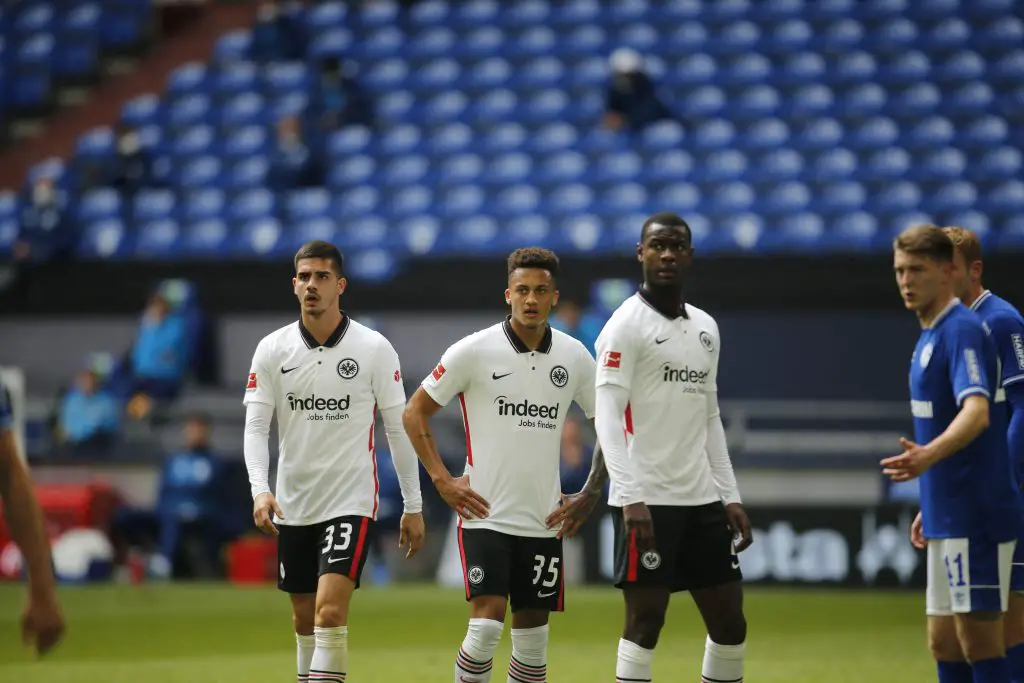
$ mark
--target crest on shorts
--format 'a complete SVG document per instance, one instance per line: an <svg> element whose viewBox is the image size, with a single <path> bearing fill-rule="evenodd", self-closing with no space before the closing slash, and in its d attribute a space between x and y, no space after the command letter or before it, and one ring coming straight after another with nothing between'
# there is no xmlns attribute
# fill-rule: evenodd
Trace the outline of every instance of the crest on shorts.
<svg viewBox="0 0 1024 683"><path fill-rule="evenodd" d="M551 381L556 387L561 388L565 387L569 380L569 374L566 368L560 365L556 365L551 370L549 376Z"/></svg>
<svg viewBox="0 0 1024 683"><path fill-rule="evenodd" d="M656 551L652 550L644 553L643 554L640 559L641 563L645 569L652 570L656 570L661 564L662 560L660 554Z"/></svg>
<svg viewBox="0 0 1024 683"><path fill-rule="evenodd" d="M343 379L349 380L354 378L359 373L359 366L356 360L352 358L345 358L338 363L337 368L338 375Z"/></svg>
<svg viewBox="0 0 1024 683"><path fill-rule="evenodd" d="M706 331L701 331L699 335L699 341L706 351L710 352L714 352L714 343L712 338L710 334Z"/></svg>
<svg viewBox="0 0 1024 683"><path fill-rule="evenodd" d="M470 583L477 585L483 581L484 577L484 572L482 568L478 566L473 566L468 571L467 576Z"/></svg>

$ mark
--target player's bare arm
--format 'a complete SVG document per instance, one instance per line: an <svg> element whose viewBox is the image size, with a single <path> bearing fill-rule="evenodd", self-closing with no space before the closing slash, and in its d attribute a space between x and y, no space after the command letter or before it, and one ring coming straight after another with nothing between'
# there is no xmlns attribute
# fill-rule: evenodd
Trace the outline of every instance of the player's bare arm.
<svg viewBox="0 0 1024 683"><path fill-rule="evenodd" d="M927 444L921 445L902 437L899 441L904 450L901 454L882 460L883 472L895 482L909 481L919 476L936 463L964 448L989 427L989 400L985 395L975 394L964 399L961 409L954 420L942 434Z"/></svg>
<svg viewBox="0 0 1024 683"><path fill-rule="evenodd" d="M429 421L441 407L420 386L407 403L403 416L403 424L416 453L439 493L448 505L462 516L470 515L477 518L485 518L488 514L490 503L471 488L468 476L454 477L448 470L439 454Z"/></svg>
<svg viewBox="0 0 1024 683"><path fill-rule="evenodd" d="M28 574L28 601L21 620L23 641L31 646L40 654L45 654L59 642L66 627L57 601L55 580L52 570L50 552L41 511L34 494L27 469L19 456L12 431L0 429L0 498L3 502L3 510L14 541L22 551Z"/></svg>
<svg viewBox="0 0 1024 683"><path fill-rule="evenodd" d="M548 528L561 527L557 535L558 538L572 538L579 530L582 525L589 517L601 496L605 484L608 480L608 474L600 444L597 443L593 452L592 465L586 481L580 491L572 494L565 494L561 496L560 506L547 517L546 522Z"/></svg>

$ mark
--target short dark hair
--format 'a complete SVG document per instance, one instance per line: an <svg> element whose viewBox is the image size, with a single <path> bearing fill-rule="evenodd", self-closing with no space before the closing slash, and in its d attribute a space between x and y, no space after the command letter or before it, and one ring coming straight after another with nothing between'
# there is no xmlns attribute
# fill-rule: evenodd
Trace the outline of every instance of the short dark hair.
<svg viewBox="0 0 1024 683"><path fill-rule="evenodd" d="M343 274L344 258L341 252L337 247L330 243L322 240L313 240L302 245L296 253L294 259L294 267L297 272L299 261L306 259L326 259L332 261L335 268L336 273L339 277Z"/></svg>
<svg viewBox="0 0 1024 683"><path fill-rule="evenodd" d="M551 250L539 247L528 247L515 250L507 258L507 269L509 278L515 270L522 268L534 268L547 270L554 279L558 278L559 262L558 256Z"/></svg>
<svg viewBox="0 0 1024 683"><path fill-rule="evenodd" d="M643 224L641 232L640 241L643 242L651 229L655 226L679 227L685 229L688 238L692 243L692 231L690 227L682 217L675 213L671 212L660 212L650 216Z"/></svg>
<svg viewBox="0 0 1024 683"><path fill-rule="evenodd" d="M940 227L930 224L920 224L909 227L896 237L893 243L894 250L931 259L940 262L952 262L954 258L955 247L952 240Z"/></svg>

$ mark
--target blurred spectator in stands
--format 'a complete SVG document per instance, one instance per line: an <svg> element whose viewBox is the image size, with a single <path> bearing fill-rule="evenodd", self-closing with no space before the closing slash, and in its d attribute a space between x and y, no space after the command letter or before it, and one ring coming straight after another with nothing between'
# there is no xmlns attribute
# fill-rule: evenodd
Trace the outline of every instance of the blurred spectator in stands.
<svg viewBox="0 0 1024 683"><path fill-rule="evenodd" d="M131 398L128 404L129 415L136 419L143 419L150 416L155 401L174 399L180 389L188 369L190 343L186 321L180 310L174 309L161 291L152 296L144 313L139 332L131 351Z"/></svg>
<svg viewBox="0 0 1024 683"><path fill-rule="evenodd" d="M588 477L592 459L592 448L584 442L581 420L572 414L566 418L563 428L561 440L561 451L560 474L562 489L563 493L576 493L582 489Z"/></svg>
<svg viewBox="0 0 1024 683"><path fill-rule="evenodd" d="M53 179L48 177L40 177L29 189L22 201L19 230L13 249L14 258L19 261L46 261L67 259L72 255L78 239L78 230L69 210L66 193L58 188Z"/></svg>
<svg viewBox="0 0 1024 683"><path fill-rule="evenodd" d="M371 103L353 76L348 70L348 65L337 57L327 57L320 63L319 76L310 100L308 112L315 126L307 132L326 133L350 125L372 126L374 117ZM316 144L316 140L308 138L311 144Z"/></svg>
<svg viewBox="0 0 1024 683"><path fill-rule="evenodd" d="M561 299L558 304L554 314L550 319L551 326L556 329L568 334L583 343L592 354L596 354L596 341L606 321L605 319L593 312L584 312L576 302L566 299Z"/></svg>
<svg viewBox="0 0 1024 683"><path fill-rule="evenodd" d="M139 132L129 124L120 123L115 131L116 141L115 154L111 160L109 184L120 191L124 200L130 200L138 190L153 185L152 161L148 152L143 145Z"/></svg>
<svg viewBox="0 0 1024 683"><path fill-rule="evenodd" d="M671 110L658 98L653 82L644 69L643 59L640 54L629 48L619 48L610 57L611 78L606 95L606 104L604 118L604 126L613 130L631 129L636 130L656 121L672 117Z"/></svg>
<svg viewBox="0 0 1024 683"><path fill-rule="evenodd" d="M74 386L68 390L61 401L58 419L59 438L68 445L74 454L80 456L102 455L104 450L111 446L117 436L120 426L121 405L113 394L100 387L99 377L93 369L86 369L79 372L76 377Z"/></svg>
<svg viewBox="0 0 1024 683"><path fill-rule="evenodd" d="M210 576L223 540L221 494L219 486L224 465L214 454L210 446L210 422L205 416L193 415L185 423L185 444L183 449L165 458L160 475L155 509L122 508L115 513L112 524L112 534L119 565L123 563L129 546L155 550L149 561L149 572L153 577L166 578L173 574L191 576ZM175 566L181 567L181 571L173 572Z"/></svg>
<svg viewBox="0 0 1024 683"><path fill-rule="evenodd" d="M324 182L324 169L320 159L323 146L308 144L303 133L301 119L293 114L280 119L277 124L275 144L271 157L270 186L277 190L285 190L303 187L323 186Z"/></svg>
<svg viewBox="0 0 1024 683"><path fill-rule="evenodd" d="M257 14L257 18L251 31L250 59L262 63L276 61L304 59L306 42L303 30L302 15L302 2L281 3L276 0L267 0L260 4Z"/></svg>

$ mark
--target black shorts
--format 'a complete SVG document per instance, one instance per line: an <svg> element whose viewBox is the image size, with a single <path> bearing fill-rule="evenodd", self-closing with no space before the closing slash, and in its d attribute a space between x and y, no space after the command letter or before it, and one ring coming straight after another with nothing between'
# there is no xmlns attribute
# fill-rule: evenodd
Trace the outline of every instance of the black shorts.
<svg viewBox="0 0 1024 683"><path fill-rule="evenodd" d="M317 524L302 526L278 525L278 589L295 594L316 594L319 575L330 573L348 576L359 587L361 573L368 553L369 536L373 526L373 519L354 515L340 517Z"/></svg>
<svg viewBox="0 0 1024 683"><path fill-rule="evenodd" d="M616 586L620 588L627 584L662 586L673 592L685 591L710 587L741 580L742 576L738 557L734 551L732 531L728 524L723 504L716 502L699 506L650 506L655 536L655 550L638 553L631 534L625 533L622 508L612 508L615 530Z"/></svg>
<svg viewBox="0 0 1024 683"><path fill-rule="evenodd" d="M479 596L497 595L508 598L513 612L523 609L538 609L561 612L564 608L564 587L562 541L553 537L528 537L511 535L487 529L466 529L459 527L459 545L464 575L467 601Z"/></svg>

